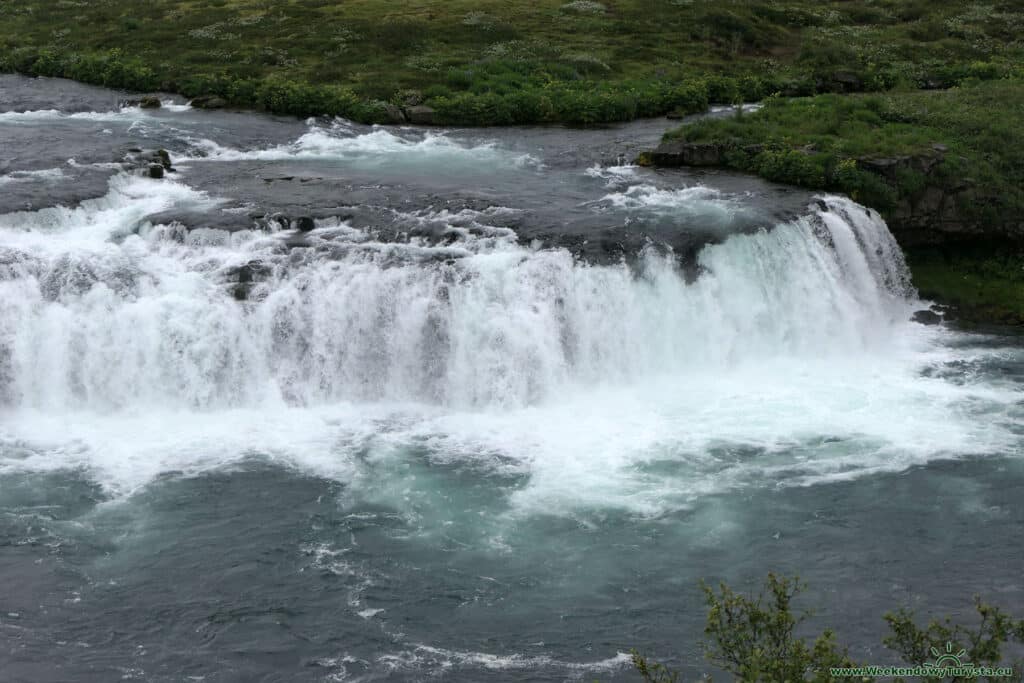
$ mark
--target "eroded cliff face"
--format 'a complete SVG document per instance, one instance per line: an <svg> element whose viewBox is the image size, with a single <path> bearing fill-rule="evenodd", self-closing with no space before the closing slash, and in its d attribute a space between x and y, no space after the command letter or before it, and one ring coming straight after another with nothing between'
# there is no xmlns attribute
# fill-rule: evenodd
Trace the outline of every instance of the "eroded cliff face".
<svg viewBox="0 0 1024 683"><path fill-rule="evenodd" d="M893 234L904 248L986 242L1008 242L1024 245L1024 218L1001 210L1000 196L973 178L957 174L947 161L948 149L942 144L916 154L857 158L857 168L877 176L895 191L895 199L889 206L874 206L885 218ZM735 146L727 143L667 140L643 157L644 163L664 167L688 167L737 168L731 160L737 154L750 158L764 150L762 145ZM798 151L813 155L815 150L801 147Z"/></svg>
<svg viewBox="0 0 1024 683"><path fill-rule="evenodd" d="M857 160L858 167L879 176L890 186L899 187L901 174L920 177L918 188L899 197L894 206L881 209L890 229L905 249L928 245L940 246L955 243L1005 241L1020 243L1024 240L1024 219L1017 215L1009 215L1000 209L1000 197L975 179L955 174L946 164L947 149L942 145L934 145L931 150L914 155L862 158Z"/></svg>

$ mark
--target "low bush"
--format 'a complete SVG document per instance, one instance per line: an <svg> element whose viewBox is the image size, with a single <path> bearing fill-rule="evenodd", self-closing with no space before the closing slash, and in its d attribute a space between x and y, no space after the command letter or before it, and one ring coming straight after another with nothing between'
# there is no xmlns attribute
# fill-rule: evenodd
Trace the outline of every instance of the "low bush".
<svg viewBox="0 0 1024 683"><path fill-rule="evenodd" d="M796 609L794 603L805 586L798 580L769 574L763 592L754 598L739 594L723 583L716 589L703 585L707 610L704 647L706 656L713 665L745 683L795 683L803 681L825 682L857 680L834 670L858 666L850 658L846 649L840 646L833 631L827 628L815 637L800 637L798 633L812 615L809 611ZM913 612L901 609L883 616L890 633L882 641L907 666L922 666L937 659L938 653L963 651L963 661L975 666L992 669L1013 668L1016 678L982 677L978 680L992 681L1020 680L1021 662L1005 662L1004 646L1010 642L1024 643L1024 620L1016 620L999 608L974 598L979 623L973 627L954 623L950 620L932 621L924 627L916 625ZM679 674L633 650L632 660L635 668L645 683L677 683ZM928 680L974 680L961 678Z"/></svg>

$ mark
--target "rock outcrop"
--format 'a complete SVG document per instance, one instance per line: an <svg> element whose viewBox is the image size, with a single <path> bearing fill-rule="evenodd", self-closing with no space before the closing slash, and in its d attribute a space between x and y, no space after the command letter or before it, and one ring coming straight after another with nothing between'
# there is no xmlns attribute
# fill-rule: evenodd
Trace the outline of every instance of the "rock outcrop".
<svg viewBox="0 0 1024 683"><path fill-rule="evenodd" d="M935 144L930 150L911 155L860 158L856 161L859 168L877 175L893 188L899 185L901 176L914 175L920 178L919 189L900 197L894 206L887 208L883 212L891 231L904 248L926 245L941 245L950 243L1007 238L1015 242L1024 241L1024 217L1010 216L997 210L999 199L970 177L952 177L943 166L948 149L943 145ZM980 218L986 205L993 206L992 218Z"/></svg>
<svg viewBox="0 0 1024 683"><path fill-rule="evenodd" d="M433 125L436 120L435 116L436 112L433 108L425 105L408 106L405 110L405 116L412 124L427 125Z"/></svg>
<svg viewBox="0 0 1024 683"><path fill-rule="evenodd" d="M190 105L194 108L203 109L220 109L227 106L227 102L222 98L215 96L199 96L190 101Z"/></svg>
<svg viewBox="0 0 1024 683"><path fill-rule="evenodd" d="M890 187L905 187L908 177L915 177L918 188L911 192L901 190L894 206L879 207L894 235L904 248L928 245L939 245L996 238L1024 242L1024 217L1007 215L997 210L1000 199L969 177L953 177L944 166L948 150L945 145L935 144L930 149L915 154L880 157L865 157L855 160L859 169L878 176ZM730 152L741 152L752 158L764 150L764 145L748 145L741 147L722 142L690 142L683 140L665 140L654 150L641 155L640 163L664 167L730 167L728 156ZM979 218L987 204L994 209L983 219ZM798 152L812 154L815 150L801 147Z"/></svg>
<svg viewBox="0 0 1024 683"><path fill-rule="evenodd" d="M932 310L924 309L916 311L911 317L911 320L920 324L927 325L935 325L943 323L943 316Z"/></svg>
<svg viewBox="0 0 1024 683"><path fill-rule="evenodd" d="M728 149L726 145L715 143L702 143L688 142L681 140L664 141L654 150L648 154L647 158L653 165L667 167L696 166L708 166L713 167L725 165L725 154Z"/></svg>
<svg viewBox="0 0 1024 683"><path fill-rule="evenodd" d="M724 143L710 142L689 142L682 140L671 140L662 142L655 150L644 154L644 161L651 165L665 167L728 167L727 153L735 149L740 150L750 156L755 156L764 150L764 145L754 144L738 147ZM808 153L812 150L800 150Z"/></svg>
<svg viewBox="0 0 1024 683"><path fill-rule="evenodd" d="M138 148L128 149L122 161L127 169L135 169L144 175L154 179L163 178L166 172L176 172L172 165L169 153L165 149L145 150Z"/></svg>
<svg viewBox="0 0 1024 683"><path fill-rule="evenodd" d="M401 124L406 123L406 117L401 107L392 103L384 103L384 110L388 120L388 123L395 124Z"/></svg>
<svg viewBox="0 0 1024 683"><path fill-rule="evenodd" d="M272 273L272 268L259 260L252 260L245 264L228 269L225 274L229 289L234 298L239 301L244 301L250 298L253 289L258 283L267 279Z"/></svg>

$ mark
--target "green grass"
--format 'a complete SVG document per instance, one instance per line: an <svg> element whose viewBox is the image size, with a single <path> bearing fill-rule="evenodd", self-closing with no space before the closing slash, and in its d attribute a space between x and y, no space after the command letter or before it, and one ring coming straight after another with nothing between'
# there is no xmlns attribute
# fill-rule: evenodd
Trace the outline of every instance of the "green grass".
<svg viewBox="0 0 1024 683"><path fill-rule="evenodd" d="M468 124L568 122L596 123L703 108L708 103L758 99L771 93L808 94L841 87L872 91L895 87L948 86L968 76L996 77L1024 59L1024 8L1012 1L970 5L949 0L848 0L840 3L803 0L539 0L515 2L498 0L149 0L9 0L0 4L0 69L70 77L89 82L141 90L165 89L190 95L214 94L238 104L294 114L343 114L362 120L383 120L383 103L407 104L422 101L438 109L442 122Z"/></svg>
<svg viewBox="0 0 1024 683"><path fill-rule="evenodd" d="M915 285L924 298L939 300L956 307L963 323L995 323L1024 325L1024 252L995 247L989 249L915 249L908 253L908 263L912 270Z"/></svg>
<svg viewBox="0 0 1024 683"><path fill-rule="evenodd" d="M726 155L727 165L774 180L819 189L841 191L882 211L890 210L896 201L921 189L922 178L908 172L893 185L880 183L878 177L858 167L855 160L929 153L937 143L948 148L940 171L951 181L968 178L993 196L994 203L966 208L978 211L978 218L995 220L1024 208L1024 80L965 81L961 87L942 91L897 91L872 95L824 95L807 98L768 98L760 111L738 117L700 121L669 132L665 138L699 142L715 142L735 149Z"/></svg>

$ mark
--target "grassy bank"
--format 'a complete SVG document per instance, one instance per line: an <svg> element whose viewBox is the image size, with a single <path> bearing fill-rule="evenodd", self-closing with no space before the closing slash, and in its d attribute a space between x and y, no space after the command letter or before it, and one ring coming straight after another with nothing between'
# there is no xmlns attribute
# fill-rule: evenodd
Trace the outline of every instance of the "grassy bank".
<svg viewBox="0 0 1024 683"><path fill-rule="evenodd" d="M916 283L924 295L961 306L965 319L1024 323L1024 235L1021 228L1024 211L1024 81L1019 76L989 81L968 78L957 88L941 91L896 91L867 95L824 95L806 98L769 97L760 111L724 119L699 121L670 132L666 139L709 144L723 150L722 165L776 181L843 193L879 210L897 234L908 232L911 212L930 188L962 190L946 211L945 220L951 211L963 230L935 231L935 247L906 243ZM942 160L926 173L913 164L893 165L887 174L878 173L879 161L902 159Z"/></svg>
<svg viewBox="0 0 1024 683"><path fill-rule="evenodd" d="M965 81L961 87L940 91L895 91L874 95L848 96L828 95L806 98L769 97L760 111L723 119L699 121L668 132L666 139L683 139L690 142L710 142L726 146L725 165L776 181L845 193L884 212L922 188L923 176L911 170L898 174L894 182L886 182L856 160L932 154L938 144L944 151L944 161L935 171L948 180L968 178L994 198L993 205L980 204L963 209L978 211L978 219L998 220L1003 212L1017 213L1024 208L1024 81L1018 78L989 81Z"/></svg>
<svg viewBox="0 0 1024 683"><path fill-rule="evenodd" d="M827 2L792 0L713 2L702 0L546 0L516 3L494 0L404 0L400 2L304 0L17 0L0 4L0 68L138 90L172 90L189 96L217 95L235 104L294 114L338 114L364 121L386 121L386 104L426 104L436 109L438 122L468 124L561 122L598 123L667 113L700 111L710 103L759 99L772 93L803 95L826 91L879 91L897 87L945 87L970 78L998 78L1024 59L1024 9L1014 2L967 5L961 2L917 0L854 0Z"/></svg>
<svg viewBox="0 0 1024 683"><path fill-rule="evenodd" d="M922 297L939 301L954 306L962 324L988 323L1018 325L1024 324L1024 249L1009 249L1005 246L985 245L969 247L960 246L952 249L930 248L913 249L906 253L914 282Z"/></svg>

